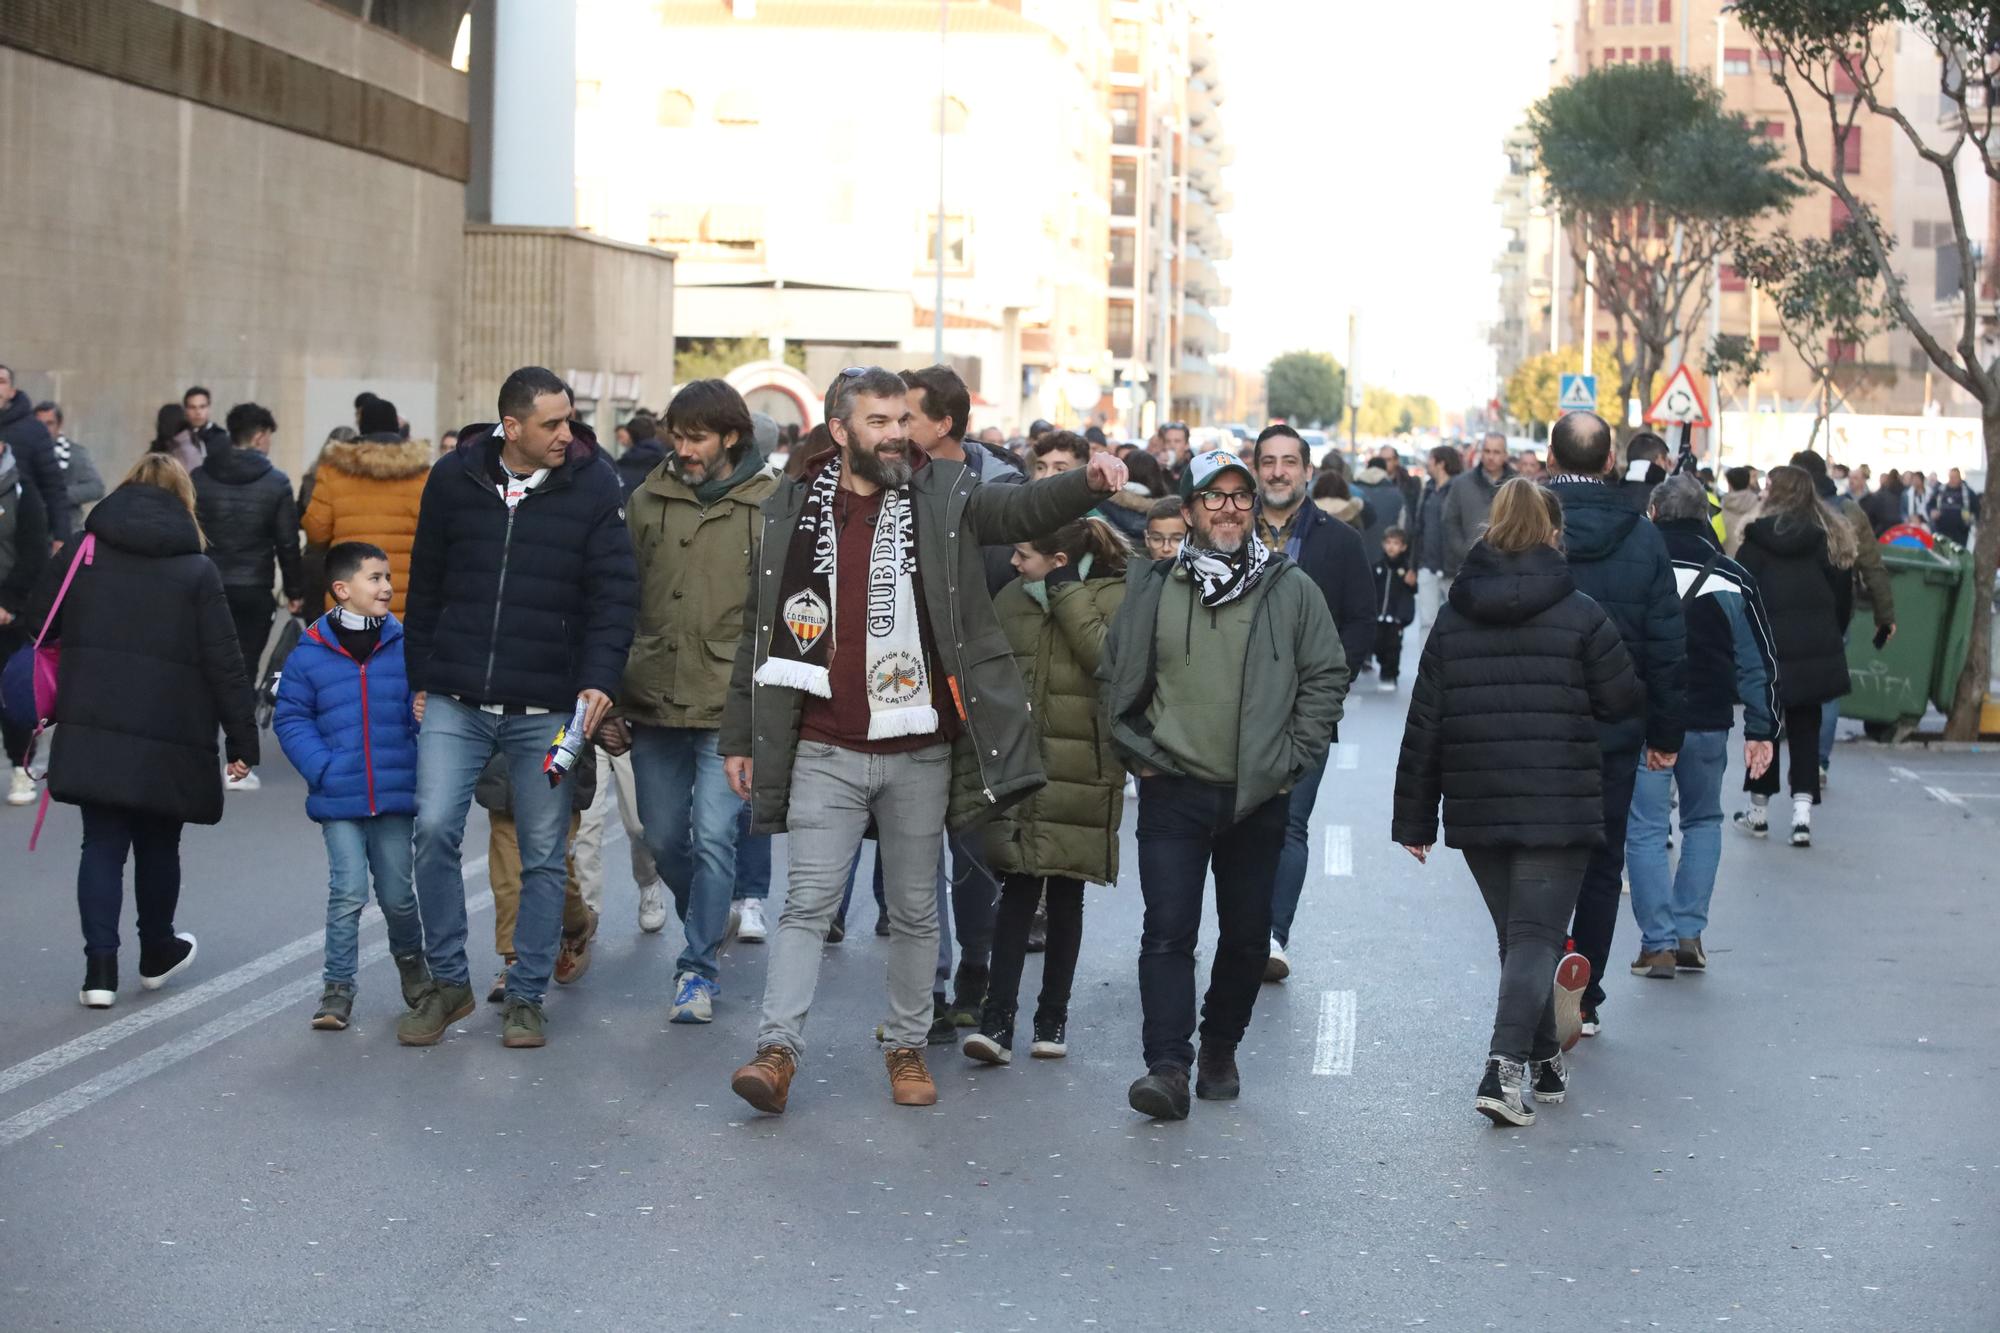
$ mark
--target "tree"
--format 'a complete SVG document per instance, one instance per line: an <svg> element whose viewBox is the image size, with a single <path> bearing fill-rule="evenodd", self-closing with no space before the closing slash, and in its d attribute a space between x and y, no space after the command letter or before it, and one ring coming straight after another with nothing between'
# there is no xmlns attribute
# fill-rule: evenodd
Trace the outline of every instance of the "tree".
<svg viewBox="0 0 2000 1333"><path fill-rule="evenodd" d="M1503 402L1510 416L1518 422L1551 425L1559 418L1560 375L1573 372L1581 365L1581 352L1571 345L1553 353L1540 353L1521 362L1503 388ZM1623 419L1623 408L1618 389L1619 371L1613 352L1603 346L1594 350L1591 370L1597 377L1597 413L1613 424Z"/></svg>
<svg viewBox="0 0 2000 1333"><path fill-rule="evenodd" d="M1811 448L1832 410L1835 379L1854 379L1865 373L1852 359L1835 360L1837 349L1858 349L1886 325L1888 314L1882 295L1881 271L1858 223L1852 219L1827 238L1799 238L1782 231L1738 247L1734 268L1749 282L1772 297L1786 339L1808 366L1820 388L1813 431L1807 446Z"/></svg>
<svg viewBox="0 0 2000 1333"><path fill-rule="evenodd" d="M1379 437L1409 434L1413 430L1436 430L1440 419L1435 401L1424 395L1406 396L1378 386L1364 386L1363 401L1358 414L1358 426L1360 434Z"/></svg>
<svg viewBox="0 0 2000 1333"><path fill-rule="evenodd" d="M1306 351L1295 351L1281 354L1272 361L1266 371L1266 394L1271 416L1296 424L1319 425L1338 424L1344 414L1347 381L1344 369L1328 354Z"/></svg>
<svg viewBox="0 0 2000 1333"><path fill-rule="evenodd" d="M1781 151L1739 116L1726 113L1711 81L1653 62L1606 65L1553 90L1533 107L1528 121L1551 198L1560 208L1582 280L1613 321L1619 403L1632 396L1650 397L1654 377L1664 369L1667 346L1696 327L1706 311L1713 264L1747 238L1752 222L1784 206L1802 191L1778 162Z"/></svg>
<svg viewBox="0 0 2000 1333"><path fill-rule="evenodd" d="M744 364L769 359L769 342L766 338L677 339L674 369L677 381L684 384L699 379L720 379ZM785 348L785 362L803 373L806 365L804 344L787 342Z"/></svg>
<svg viewBox="0 0 2000 1333"><path fill-rule="evenodd" d="M1777 59L1772 74L1790 106L1803 177L1841 201L1880 273L1888 309L1940 371L1980 404L1989 479L2000 476L2000 352L1990 320L1982 328L1973 223L1967 212L1965 176L1985 175L1983 194L2000 185L2000 14L1987 0L1738 0L1737 17ZM1864 208L1847 176L1846 152L1816 155L1806 132L1807 123L1828 125L1832 143L1842 147L1865 109L1871 121L1905 140L1927 172L1934 172L1947 202L1956 257L1965 276L1957 306L1956 337L1934 335L1913 303L1906 280L1889 261L1893 240L1879 218ZM1975 543L1971 648L1948 713L1947 739L1975 740L1988 681L1996 559L2000 559L2000 522L1981 522ZM1908 91L1909 112L1892 100L1889 63L1912 41L1927 43L1936 59L1937 85Z"/></svg>

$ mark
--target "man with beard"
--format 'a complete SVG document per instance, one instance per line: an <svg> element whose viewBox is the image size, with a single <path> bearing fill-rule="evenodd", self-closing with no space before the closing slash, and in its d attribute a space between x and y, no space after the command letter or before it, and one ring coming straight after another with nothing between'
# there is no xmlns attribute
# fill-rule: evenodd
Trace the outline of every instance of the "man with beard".
<svg viewBox="0 0 2000 1333"><path fill-rule="evenodd" d="M742 632L761 503L779 484L754 444L751 414L739 392L721 379L706 379L683 386L665 410L665 428L672 450L626 498L626 520L639 573L638 617L614 721L599 736L604 748L614 756L631 747L630 775L646 845L684 928L685 946L677 960L670 1023L710 1023L719 986L718 953L728 932L737 861L739 802L731 790L716 746L737 642ZM654 434L649 417L633 418L635 445Z"/></svg>
<svg viewBox="0 0 2000 1333"><path fill-rule="evenodd" d="M1280 423L1266 428L1256 441L1252 458L1259 477L1258 539L1270 550L1282 553L1307 573L1319 589L1337 629L1350 677L1372 653L1376 631L1376 604L1373 579L1359 533L1306 499L1311 470L1304 441L1292 427ZM1307 872L1311 818L1324 772L1323 760L1300 774L1290 793L1284 843L1276 873L1268 962L1263 979L1277 982L1290 974L1288 949L1293 921Z"/></svg>
<svg viewBox="0 0 2000 1333"><path fill-rule="evenodd" d="M1140 781L1137 836L1145 911L1139 964L1146 1074L1130 1085L1128 1102L1136 1112L1163 1120L1189 1114L1189 1067L1199 1065L1195 1094L1210 1101L1236 1098L1241 1087L1234 1053L1248 1025L1269 956L1273 888L1288 818L1290 789L1325 760L1350 677L1336 628L1319 587L1281 551L1272 552L1253 531L1256 478L1236 454L1217 449L1193 457L1180 484L1190 530L1178 556L1138 567L1103 648L1101 703L1113 743ZM1194 955L1211 861L1216 878L1220 939L1202 1012L1200 1056L1195 1055Z"/></svg>
<svg viewBox="0 0 2000 1333"><path fill-rule="evenodd" d="M936 866L946 825L960 833L1045 784L1021 678L984 586L982 544L1028 542L1083 514L1125 481L1126 467L1110 455L1091 459L1086 468L1022 486L983 486L960 464L932 458L911 446L907 387L893 371L858 366L842 372L827 393L825 416L835 447L809 459L763 503L763 529L718 748L737 795L753 802L753 830L788 833L789 891L771 949L757 1056L731 1080L735 1094L767 1114L785 1110L818 977L820 953L864 832L874 824L891 927L886 1061L893 1099L900 1106L929 1106L938 1098L923 1057L934 1010L929 997L938 941Z"/></svg>

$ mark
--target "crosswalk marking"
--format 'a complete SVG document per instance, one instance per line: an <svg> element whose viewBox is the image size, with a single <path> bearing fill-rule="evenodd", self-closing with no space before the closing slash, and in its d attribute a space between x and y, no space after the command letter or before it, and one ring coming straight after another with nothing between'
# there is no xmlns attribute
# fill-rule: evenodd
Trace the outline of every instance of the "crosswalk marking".
<svg viewBox="0 0 2000 1333"><path fill-rule="evenodd" d="M1313 1072L1316 1076L1351 1075L1353 1071L1357 993L1353 990L1330 990L1321 993Z"/></svg>
<svg viewBox="0 0 2000 1333"><path fill-rule="evenodd" d="M1324 858L1324 873L1330 876L1351 876L1353 872L1352 843L1352 831L1349 825L1329 825L1327 829Z"/></svg>

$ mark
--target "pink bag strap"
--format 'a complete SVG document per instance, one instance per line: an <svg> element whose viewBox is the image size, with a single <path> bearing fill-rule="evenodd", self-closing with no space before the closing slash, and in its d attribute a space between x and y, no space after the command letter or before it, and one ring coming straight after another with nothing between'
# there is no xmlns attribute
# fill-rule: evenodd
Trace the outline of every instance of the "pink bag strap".
<svg viewBox="0 0 2000 1333"><path fill-rule="evenodd" d="M62 603L80 566L94 564L94 533L85 533L58 592L44 621L42 629L33 646L39 650L51 627L55 624Z"/></svg>

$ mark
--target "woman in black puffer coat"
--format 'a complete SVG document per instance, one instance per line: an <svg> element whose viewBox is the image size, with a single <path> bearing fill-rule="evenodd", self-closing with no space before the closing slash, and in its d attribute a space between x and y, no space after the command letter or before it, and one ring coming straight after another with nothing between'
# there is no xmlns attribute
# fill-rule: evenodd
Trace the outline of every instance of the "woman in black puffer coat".
<svg viewBox="0 0 2000 1333"><path fill-rule="evenodd" d="M1551 984L1589 855L1604 840L1600 751L1596 723L1622 720L1643 710L1645 696L1618 631L1597 603L1576 590L1560 548L1561 507L1553 492L1516 478L1499 488L1484 536L1470 549L1425 646L1409 710L1395 787L1392 837L1423 862L1436 841L1439 800L1442 796L1446 844L1463 850L1498 933L1502 972L1489 1058L1474 1104L1497 1123L1531 1124L1530 1065L1534 1100L1561 1102L1567 1079L1560 1051L1575 1038L1576 1013L1564 1012L1566 1033L1559 1033ZM1588 979L1564 977L1564 994L1574 1001Z"/></svg>
<svg viewBox="0 0 2000 1333"><path fill-rule="evenodd" d="M1770 620L1793 801L1792 845L1810 846L1810 812L1820 795L1818 737L1823 704L1846 695L1851 687L1845 648L1846 627L1853 610L1853 570L1858 554L1858 538L1851 524L1821 501L1806 470L1785 465L1771 470L1761 517L1746 527L1737 560L1755 578ZM1757 778L1746 778L1745 790L1752 794L1752 808L1735 814L1736 825L1760 838L1768 832L1768 801L1779 790L1780 764L1775 754L1772 764Z"/></svg>
<svg viewBox="0 0 2000 1333"><path fill-rule="evenodd" d="M219 574L205 554L189 474L167 453L148 453L114 492L97 505L84 525L95 547L56 610L50 635L62 648L48 784L51 798L80 806L84 831L77 889L87 966L81 1002L92 1008L109 1008L116 995L118 935L126 855L133 857L142 986L155 989L194 958L195 938L174 929L180 886L179 841L184 823L219 823L223 806L222 774L216 739L218 723L227 737L229 772L240 777L260 758L251 692ZM53 556L23 619L37 632L47 619L76 549L73 543Z"/></svg>

